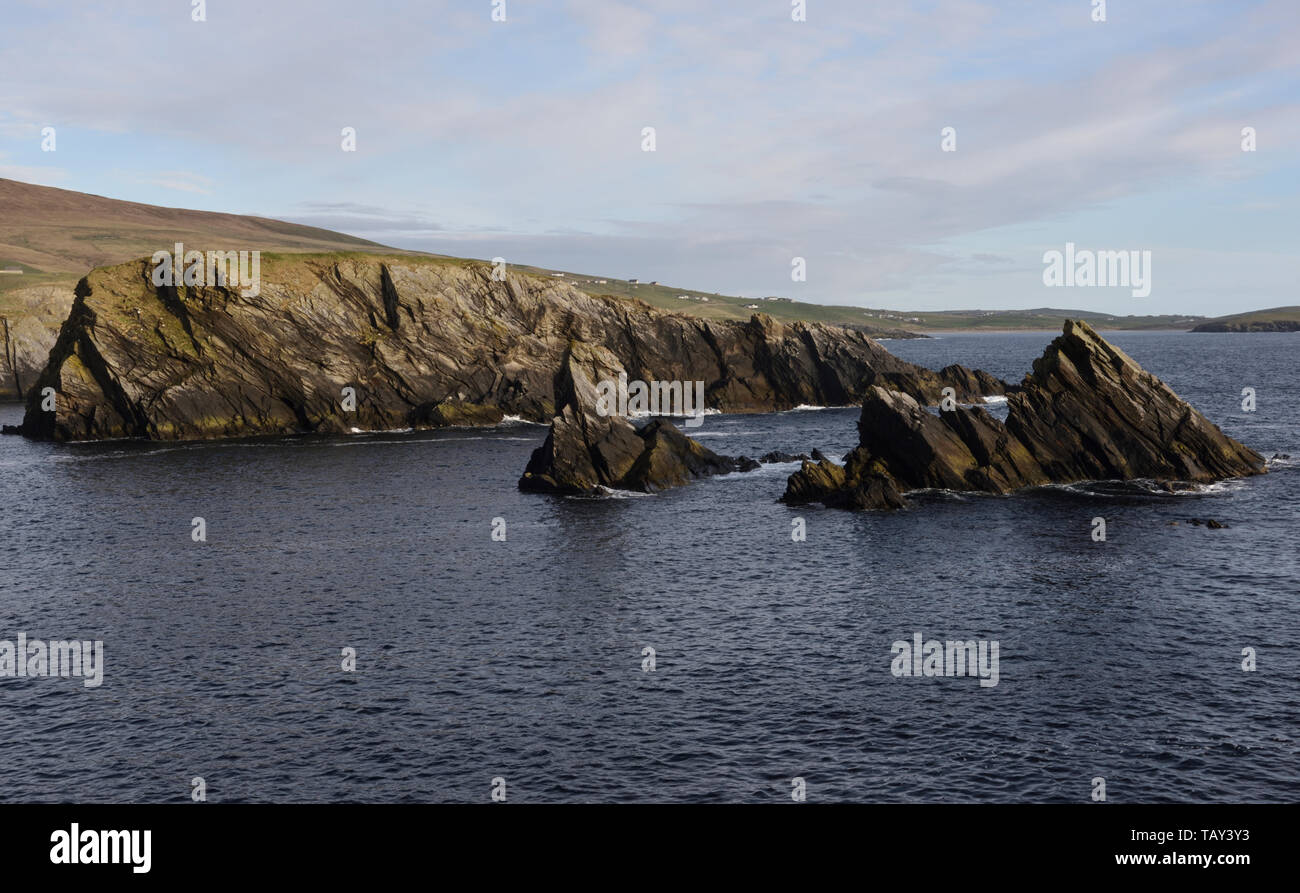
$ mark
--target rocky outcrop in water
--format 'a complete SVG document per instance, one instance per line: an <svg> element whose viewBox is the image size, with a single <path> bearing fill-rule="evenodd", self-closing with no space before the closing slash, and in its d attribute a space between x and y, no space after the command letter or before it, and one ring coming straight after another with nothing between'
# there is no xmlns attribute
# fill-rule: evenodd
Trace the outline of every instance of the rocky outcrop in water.
<svg viewBox="0 0 1300 893"><path fill-rule="evenodd" d="M810 457L806 454L793 454L778 450L774 450L762 455L757 461L763 464L772 463L785 463L799 461L807 461Z"/></svg>
<svg viewBox="0 0 1300 893"><path fill-rule="evenodd" d="M534 451L519 484L521 490L561 494L592 495L604 488L650 492L676 487L705 476L753 469L757 462L718 455L692 440L665 419L654 419L639 430L626 417L602 414L597 411L598 395L595 382L617 378L619 361L605 348L575 342L570 345L557 376L555 391L561 404L545 443Z"/></svg>
<svg viewBox="0 0 1300 893"><path fill-rule="evenodd" d="M81 440L129 437L184 439L490 423L506 414L547 422L559 413L555 375L571 340L606 348L631 380L704 381L707 406L729 412L783 410L802 404L847 405L860 401L873 384L908 393L927 403L938 402L943 387L952 387L963 402L1004 392L1005 384L983 373L960 369L937 373L900 360L863 333L817 324L781 324L760 313L747 322L713 321L659 311L634 301L588 295L558 280L511 274L497 282L488 264L447 259L364 255L262 255L260 294L246 298L236 286L152 286L148 261L95 269L77 285L75 302L28 402L22 433L40 439ZM41 412L37 392L48 385L57 391L55 412ZM344 388L350 388L355 407L348 409Z"/></svg>
<svg viewBox="0 0 1300 893"><path fill-rule="evenodd" d="M906 491L931 488L1002 493L1036 485L1091 480L1150 479L1159 482L1205 482L1265 472L1264 458L1226 435L1160 381L1098 335L1086 323L1067 321L1062 335L1052 342L1019 388L1008 395L1009 415L1004 425L979 407L960 407L934 415L908 395L874 385L867 394L858 425L860 444L846 457L844 466L807 463L790 478L783 500L790 503L822 502L831 506L857 508L898 508Z"/></svg>

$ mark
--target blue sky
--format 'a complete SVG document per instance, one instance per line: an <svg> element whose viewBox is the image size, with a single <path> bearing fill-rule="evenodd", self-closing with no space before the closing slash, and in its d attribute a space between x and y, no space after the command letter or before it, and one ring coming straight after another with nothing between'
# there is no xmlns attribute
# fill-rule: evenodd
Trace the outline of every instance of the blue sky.
<svg viewBox="0 0 1300 893"><path fill-rule="evenodd" d="M807 22L792 22L790 0L505 0L506 22L492 21L493 0L364 3L207 0L205 22L192 21L192 0L125 0L111 4L7 0L0 54L0 176L155 204L264 215L325 226L397 246L744 294L901 309L1068 307L1118 313L1221 313L1298 303L1296 250L1300 120L1300 10L1292 0L1108 0L1104 24L1092 21L1093 0L875 2L807 0ZM1136 300L1126 288L1047 288L1041 255L1069 241L1083 248L1152 251L1152 294ZM957 152L940 151L940 130L957 129ZM791 282L790 261L807 258L807 282ZM57 128L57 151L40 151L44 126ZM357 152L339 148L344 126L357 130ZM1258 151L1241 152L1241 129L1258 133ZM643 153L641 131L656 128L657 151Z"/></svg>

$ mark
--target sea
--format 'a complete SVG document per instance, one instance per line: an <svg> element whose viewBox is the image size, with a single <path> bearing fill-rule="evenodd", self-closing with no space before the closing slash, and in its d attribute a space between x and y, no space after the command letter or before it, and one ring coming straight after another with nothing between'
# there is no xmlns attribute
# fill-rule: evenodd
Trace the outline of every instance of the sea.
<svg viewBox="0 0 1300 893"><path fill-rule="evenodd" d="M266 438L226 442L49 444L0 437L0 640L102 642L102 679L0 676L0 801L39 802L491 802L791 802L1092 802L1101 789L1109 802L1284 802L1300 796L1300 335L1118 332L1104 334L1222 428L1271 460L1269 474L1169 495L1149 485L1100 482L1040 488L1007 496L925 492L905 511L856 513L778 502L796 462L710 479L664 493L572 498L520 493L515 484L547 427L512 421L494 428ZM853 407L709 417L690 433L716 452L755 457L770 450L844 455L857 442ZM933 369L957 362L1018 382L1054 333L970 333L886 342L892 352ZM998 653L997 677L902 674L898 654L920 634L922 642L977 641ZM17 424L22 407L5 404L0 423ZM1255 409L1243 409L1244 388L1254 388Z"/></svg>

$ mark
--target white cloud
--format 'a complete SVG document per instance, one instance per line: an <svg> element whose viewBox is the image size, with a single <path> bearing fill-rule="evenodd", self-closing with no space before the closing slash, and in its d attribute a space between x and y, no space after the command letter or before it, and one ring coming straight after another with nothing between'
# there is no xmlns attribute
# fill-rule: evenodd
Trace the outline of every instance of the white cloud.
<svg viewBox="0 0 1300 893"><path fill-rule="evenodd" d="M653 278L747 293L790 293L789 256L807 256L813 273L798 296L827 301L863 301L872 290L927 290L966 278L981 289L997 275L972 255L1020 258L1019 246L962 248L960 241L1037 221L1048 228L1181 182L1192 190L1236 176L1245 188L1258 177L1295 163L1300 22L1280 3L1262 3L1225 15L1220 4L1191 0L1127 7L1104 26L1089 22L1086 5L966 0L866 4L853 0L811 2L808 23L790 22L787 4L756 5L748 0L661 0L511 4L508 24L492 24L489 6L444 3L382 5L361 15L341 0L266 5L226 0L204 26L180 16L160 22L155 5L135 1L110 14L67 4L68 16L44 24L20 24L0 42L13 71L41 73L0 82L0 105L25 122L48 119L138 138L187 139L223 156L238 175L265 182L263 210L296 219L389 242L417 239L468 249L497 239L540 264L609 273L602 265L654 268ZM211 194L213 182L158 173L148 179L169 189ZM1260 154L1244 165L1237 146L1244 123L1260 128ZM339 127L358 127L359 152L339 152ZM939 130L958 128L958 152L939 152ZM658 152L639 151L643 126L657 127ZM1220 214L1207 215L1206 226L1228 226Z"/></svg>

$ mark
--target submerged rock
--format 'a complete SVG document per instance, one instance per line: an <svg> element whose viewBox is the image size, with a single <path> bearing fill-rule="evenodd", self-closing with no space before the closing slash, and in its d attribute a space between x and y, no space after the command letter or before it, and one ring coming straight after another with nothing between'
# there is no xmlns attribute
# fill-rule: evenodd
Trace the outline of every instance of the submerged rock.
<svg viewBox="0 0 1300 893"><path fill-rule="evenodd" d="M705 476L756 469L758 463L715 454L663 419L654 419L639 430L628 419L617 415L601 415L597 410L598 391L594 381L613 378L619 366L617 358L604 348L573 342L566 354L554 388L562 404L544 444L534 451L519 483L520 490L573 495L592 495L604 488L651 492L672 488Z"/></svg>
<svg viewBox="0 0 1300 893"><path fill-rule="evenodd" d="M927 488L1004 493L1034 485L1092 480L1151 479L1175 489L1177 482L1205 482L1266 472L1263 457L1226 435L1160 381L1098 335L1086 323L1066 321L1062 335L1053 341L1020 386L1008 394L1009 414L1005 425L977 406L932 414L908 395L873 385L866 396L858 426L860 443L846 458L842 483L827 491L839 473L807 463L789 480L785 502L820 501L828 505L857 508L897 508L907 491Z"/></svg>
<svg viewBox="0 0 1300 893"><path fill-rule="evenodd" d="M763 464L776 463L785 463L799 461L807 461L811 458L808 454L792 454L781 451L770 451L759 458L758 462Z"/></svg>

